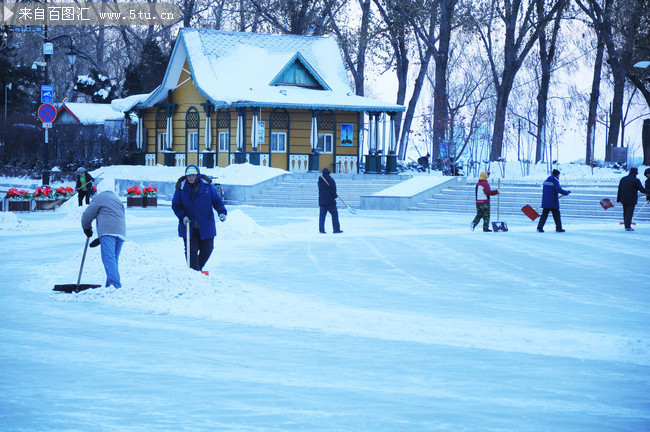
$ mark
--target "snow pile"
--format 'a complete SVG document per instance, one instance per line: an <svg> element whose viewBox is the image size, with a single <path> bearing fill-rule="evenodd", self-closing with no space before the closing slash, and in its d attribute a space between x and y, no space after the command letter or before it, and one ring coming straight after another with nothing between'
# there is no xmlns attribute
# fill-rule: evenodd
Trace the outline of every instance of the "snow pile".
<svg viewBox="0 0 650 432"><path fill-rule="evenodd" d="M12 212L0 212L0 230L11 231L34 231L34 228L30 224L25 221L20 219Z"/></svg>
<svg viewBox="0 0 650 432"><path fill-rule="evenodd" d="M278 232L268 228L262 227L240 209L236 209L229 212L224 223L217 222L217 231L219 240L224 239L232 240L239 239L281 238L282 237Z"/></svg>

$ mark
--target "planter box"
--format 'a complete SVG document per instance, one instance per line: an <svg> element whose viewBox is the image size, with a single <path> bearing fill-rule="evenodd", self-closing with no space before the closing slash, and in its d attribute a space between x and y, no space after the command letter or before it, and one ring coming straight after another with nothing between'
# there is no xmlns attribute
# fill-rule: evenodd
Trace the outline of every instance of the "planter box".
<svg viewBox="0 0 650 432"><path fill-rule="evenodd" d="M36 206L35 205L35 210L39 211L48 210L55 210L56 205L55 207L54 203L57 201L53 199L50 199L46 200L35 200Z"/></svg>
<svg viewBox="0 0 650 432"><path fill-rule="evenodd" d="M143 207L157 207L157 197L143 197Z"/></svg>
<svg viewBox="0 0 650 432"><path fill-rule="evenodd" d="M7 200L8 210L8 211L17 212L29 212L31 209L31 200Z"/></svg>
<svg viewBox="0 0 650 432"><path fill-rule="evenodd" d="M127 196L127 207L144 207L144 201L143 197L137 197Z"/></svg>

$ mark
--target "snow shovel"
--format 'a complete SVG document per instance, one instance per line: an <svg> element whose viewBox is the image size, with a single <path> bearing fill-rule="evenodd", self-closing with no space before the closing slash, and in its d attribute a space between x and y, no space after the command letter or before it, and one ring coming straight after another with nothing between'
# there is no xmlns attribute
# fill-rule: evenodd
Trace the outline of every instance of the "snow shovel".
<svg viewBox="0 0 650 432"><path fill-rule="evenodd" d="M189 269L190 267L190 222L186 223L186 255L187 265Z"/></svg>
<svg viewBox="0 0 650 432"><path fill-rule="evenodd" d="M540 215L536 210L535 208L528 204L527 204L521 208L522 212L527 216L533 221L534 221L541 216Z"/></svg>
<svg viewBox="0 0 650 432"><path fill-rule="evenodd" d="M600 199L600 204L603 208L605 210L609 209L614 207L614 205L609 198L605 198L601 200Z"/></svg>
<svg viewBox="0 0 650 432"><path fill-rule="evenodd" d="M355 209L349 205L339 196L338 197L341 201L346 207L347 210L351 213L355 215L357 214L357 213L356 209Z"/></svg>
<svg viewBox="0 0 650 432"><path fill-rule="evenodd" d="M88 284L80 284L80 281L87 251L90 239L91 238L87 237L85 245L80 268L77 283L75 284L71 284L55 285L52 291L57 291L69 293L77 293L84 290L93 288L97 288L102 285Z"/></svg>
<svg viewBox="0 0 650 432"><path fill-rule="evenodd" d="M533 221L534 221L541 216L540 215L537 211L542 207L538 207L534 208L531 205L527 204L521 208L522 212L527 216ZM562 198L563 196L559 197Z"/></svg>
<svg viewBox="0 0 650 432"><path fill-rule="evenodd" d="M501 232L499 231L507 232L508 230L507 223L503 221L500 221L500 192L497 194L497 220L496 222L492 222L492 226L493 232ZM500 179L498 181L497 189L500 191Z"/></svg>

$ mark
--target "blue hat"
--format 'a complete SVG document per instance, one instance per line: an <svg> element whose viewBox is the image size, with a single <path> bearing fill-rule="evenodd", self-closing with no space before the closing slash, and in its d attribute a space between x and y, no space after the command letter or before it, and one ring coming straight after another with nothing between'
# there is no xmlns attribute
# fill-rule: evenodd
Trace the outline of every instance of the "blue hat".
<svg viewBox="0 0 650 432"><path fill-rule="evenodd" d="M191 165L189 166L188 166L185 172L185 175L197 175L200 173L195 165Z"/></svg>
<svg viewBox="0 0 650 432"><path fill-rule="evenodd" d="M77 173L81 173L85 172L85 168L81 167L79 167L76 171Z"/></svg>

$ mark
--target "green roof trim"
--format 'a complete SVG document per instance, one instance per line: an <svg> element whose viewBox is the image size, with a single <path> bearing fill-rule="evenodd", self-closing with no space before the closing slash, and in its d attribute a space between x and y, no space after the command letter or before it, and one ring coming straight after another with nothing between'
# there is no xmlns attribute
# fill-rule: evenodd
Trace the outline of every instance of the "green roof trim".
<svg viewBox="0 0 650 432"><path fill-rule="evenodd" d="M269 85L272 86L288 84L284 79L285 75L293 69L295 69L295 65L299 64L320 87L320 90L332 90L298 51L285 66L274 78ZM288 85L294 84L300 86L301 84L293 82ZM305 87L315 87L313 86L305 85Z"/></svg>

